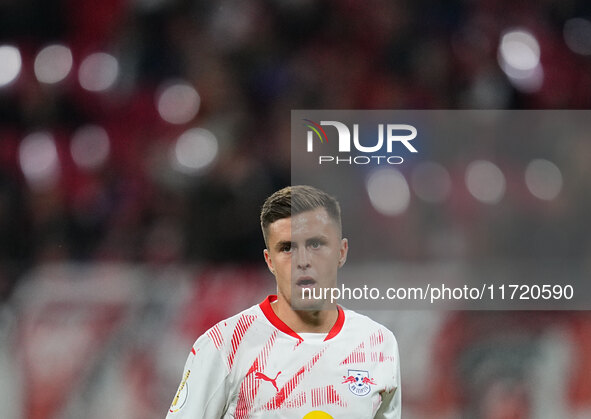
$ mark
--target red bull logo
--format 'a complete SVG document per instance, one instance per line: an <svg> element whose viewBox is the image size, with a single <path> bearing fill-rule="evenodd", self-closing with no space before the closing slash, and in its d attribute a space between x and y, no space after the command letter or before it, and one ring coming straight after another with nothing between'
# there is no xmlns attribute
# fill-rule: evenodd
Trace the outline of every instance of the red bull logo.
<svg viewBox="0 0 591 419"><path fill-rule="evenodd" d="M342 382L343 384L348 383L356 383L357 380L356 380L354 376L347 376L349 377L344 376L344 381Z"/></svg>
<svg viewBox="0 0 591 419"><path fill-rule="evenodd" d="M372 378L364 377L362 379L362 383L365 384L369 384L374 385L376 384Z"/></svg>

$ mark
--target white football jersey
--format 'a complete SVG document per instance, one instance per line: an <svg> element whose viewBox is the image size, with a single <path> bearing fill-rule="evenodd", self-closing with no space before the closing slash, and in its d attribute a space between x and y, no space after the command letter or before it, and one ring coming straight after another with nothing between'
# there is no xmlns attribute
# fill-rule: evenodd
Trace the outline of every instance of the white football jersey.
<svg viewBox="0 0 591 419"><path fill-rule="evenodd" d="M400 375L398 349L395 337L387 328L360 314L339 308L338 319L328 334L296 333L277 317L271 306L277 296L269 296L265 301L215 325L196 341L187 360L181 382L168 412L167 419L268 418L326 419L333 418L369 419L373 418L392 419L401 417Z"/></svg>

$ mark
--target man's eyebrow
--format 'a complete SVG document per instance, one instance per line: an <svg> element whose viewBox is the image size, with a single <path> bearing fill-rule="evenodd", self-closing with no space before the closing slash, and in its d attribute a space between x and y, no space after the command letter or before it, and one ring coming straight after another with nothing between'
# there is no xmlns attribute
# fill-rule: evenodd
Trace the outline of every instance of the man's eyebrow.
<svg viewBox="0 0 591 419"><path fill-rule="evenodd" d="M306 243L315 242L321 242L325 243L329 240L327 236L320 234L318 235L316 235L307 239L306 238Z"/></svg>

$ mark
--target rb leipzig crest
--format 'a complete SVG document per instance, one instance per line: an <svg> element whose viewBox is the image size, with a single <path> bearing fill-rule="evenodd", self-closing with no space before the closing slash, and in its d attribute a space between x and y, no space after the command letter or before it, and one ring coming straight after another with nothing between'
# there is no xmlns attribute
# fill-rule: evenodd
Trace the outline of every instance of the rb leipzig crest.
<svg viewBox="0 0 591 419"><path fill-rule="evenodd" d="M364 396L368 394L371 389L370 385L376 385L374 379L369 377L369 372L361 370L348 370L348 374L345 376L343 376L343 384L347 384L350 391L354 394L358 396Z"/></svg>

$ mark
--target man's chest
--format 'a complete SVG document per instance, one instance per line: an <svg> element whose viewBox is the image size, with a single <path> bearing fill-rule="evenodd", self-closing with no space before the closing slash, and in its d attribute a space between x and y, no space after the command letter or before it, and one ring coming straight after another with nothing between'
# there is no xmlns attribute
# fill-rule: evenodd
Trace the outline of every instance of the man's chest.
<svg viewBox="0 0 591 419"><path fill-rule="evenodd" d="M228 412L234 411L234 417L239 418L275 417L302 418L309 413L317 411L326 413L333 417L362 419L373 417L381 402L380 393L389 386L387 370L392 366L382 358L356 357L349 356L352 351L345 347L334 345L314 345L294 347L289 345L278 345L263 357L257 356L255 352L241 359L233 373L231 402Z"/></svg>

